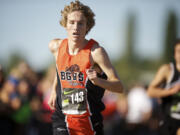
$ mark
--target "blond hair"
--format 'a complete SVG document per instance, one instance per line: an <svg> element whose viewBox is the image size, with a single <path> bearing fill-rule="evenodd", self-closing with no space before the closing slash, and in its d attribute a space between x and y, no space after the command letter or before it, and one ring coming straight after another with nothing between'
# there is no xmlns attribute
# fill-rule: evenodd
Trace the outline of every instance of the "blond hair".
<svg viewBox="0 0 180 135"><path fill-rule="evenodd" d="M90 7L87 6L83 4L77 0L75 2L71 2L70 5L65 6L63 11L61 11L61 15L62 17L60 21L60 24L64 27L66 27L67 23L67 18L68 14L73 12L74 11L81 11L84 15L87 21L87 29L86 34L88 33L95 24L95 20L94 17L95 15L90 8Z"/></svg>

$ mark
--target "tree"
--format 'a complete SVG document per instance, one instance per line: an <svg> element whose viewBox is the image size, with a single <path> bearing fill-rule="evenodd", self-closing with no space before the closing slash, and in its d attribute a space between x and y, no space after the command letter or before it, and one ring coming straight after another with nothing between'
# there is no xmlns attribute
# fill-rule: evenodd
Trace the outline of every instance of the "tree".
<svg viewBox="0 0 180 135"><path fill-rule="evenodd" d="M173 60L173 53L174 43L177 37L177 19L176 14L172 11L170 11L168 16L168 20L166 28L165 39L164 48L162 61L166 63L167 63Z"/></svg>

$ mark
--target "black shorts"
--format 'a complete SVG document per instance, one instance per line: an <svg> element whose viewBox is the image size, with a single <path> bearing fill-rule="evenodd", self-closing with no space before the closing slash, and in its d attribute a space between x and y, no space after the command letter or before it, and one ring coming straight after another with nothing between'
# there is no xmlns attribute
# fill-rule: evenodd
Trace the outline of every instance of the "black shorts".
<svg viewBox="0 0 180 135"><path fill-rule="evenodd" d="M176 135L176 133L178 129L179 127L180 129L180 120L174 119L168 116L166 117L161 121L161 126L160 124L159 131L160 135Z"/></svg>

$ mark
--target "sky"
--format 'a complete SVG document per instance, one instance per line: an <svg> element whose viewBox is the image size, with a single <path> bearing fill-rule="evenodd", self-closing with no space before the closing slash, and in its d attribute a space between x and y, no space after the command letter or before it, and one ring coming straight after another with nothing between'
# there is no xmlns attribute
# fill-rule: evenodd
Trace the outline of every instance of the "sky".
<svg viewBox="0 0 180 135"><path fill-rule="evenodd" d="M175 11L178 21L178 37L180 37L180 7L179 9L180 1L178 0L115 0L79 0L83 3L91 8L95 14L96 24L87 36L86 38L88 39L92 38L99 42L99 44L105 48L109 56L112 60L122 56L125 50L126 44L126 35L128 15L132 14L135 15L136 20L135 27L135 50L139 57L146 58L150 58L154 59L160 56L162 52L164 41L167 18L169 11ZM28 62L34 70L40 70L47 66L54 61L54 59L48 48L48 44L52 39L59 38L66 38L66 32L64 28L58 24L61 17L60 11L63 10L64 6L69 4L72 1L68 0L5 0L0 0L0 64L6 64L10 55L15 51L26 58Z"/></svg>

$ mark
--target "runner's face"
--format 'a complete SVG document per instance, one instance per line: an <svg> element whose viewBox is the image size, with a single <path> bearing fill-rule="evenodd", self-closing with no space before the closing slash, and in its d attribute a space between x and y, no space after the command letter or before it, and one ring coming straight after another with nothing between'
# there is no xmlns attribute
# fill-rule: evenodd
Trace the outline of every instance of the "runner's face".
<svg viewBox="0 0 180 135"><path fill-rule="evenodd" d="M175 55L174 53L175 61L178 63L180 63L180 44L178 44L177 46L176 44L175 51Z"/></svg>
<svg viewBox="0 0 180 135"><path fill-rule="evenodd" d="M68 38L73 41L84 40L85 38L86 33L87 29L87 25L86 25L87 23L86 19L83 13L79 11L75 11L73 12L68 14L67 20L66 31L67 29Z"/></svg>

